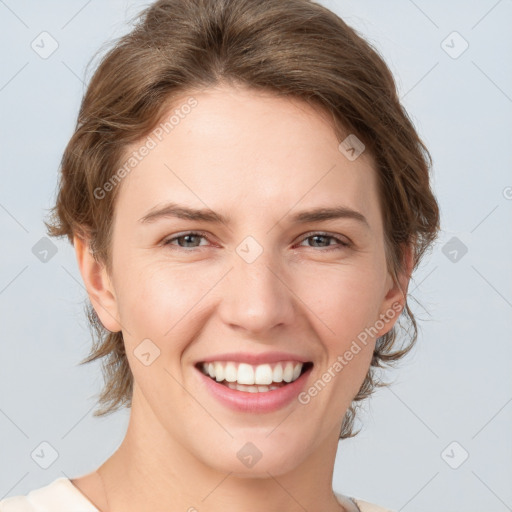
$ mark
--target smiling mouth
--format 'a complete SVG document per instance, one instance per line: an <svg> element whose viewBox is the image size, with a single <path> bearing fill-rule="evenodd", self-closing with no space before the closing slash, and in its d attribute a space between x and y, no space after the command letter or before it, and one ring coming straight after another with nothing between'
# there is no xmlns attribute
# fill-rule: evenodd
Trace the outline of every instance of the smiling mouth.
<svg viewBox="0 0 512 512"><path fill-rule="evenodd" d="M313 366L312 362L283 361L278 363L254 365L230 361L213 361L211 362L201 362L196 365L196 368L211 379L222 385L234 390L254 393L267 392L279 389L296 380Z"/></svg>

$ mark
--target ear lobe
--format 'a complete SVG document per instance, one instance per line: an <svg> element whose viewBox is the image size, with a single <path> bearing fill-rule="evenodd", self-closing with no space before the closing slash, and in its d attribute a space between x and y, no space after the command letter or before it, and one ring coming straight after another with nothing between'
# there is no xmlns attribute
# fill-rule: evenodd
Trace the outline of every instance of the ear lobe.
<svg viewBox="0 0 512 512"><path fill-rule="evenodd" d="M402 272L397 275L397 282L395 282L392 275L388 272L387 281L387 292L384 299L380 313L380 319L388 318L385 326L378 335L378 338L391 330L402 311L405 307L407 296L408 288L414 264L414 248L412 244L404 246L404 267Z"/></svg>
<svg viewBox="0 0 512 512"><path fill-rule="evenodd" d="M403 271L397 276L398 282L398 286L402 300L402 306L405 306L405 301L412 272L414 264L414 248L412 244L403 246L403 251L404 256L403 265Z"/></svg>
<svg viewBox="0 0 512 512"><path fill-rule="evenodd" d="M88 240L84 240L75 235L73 239L73 243L78 264L82 278L90 300L103 326L108 330L112 332L117 332L121 330L118 311L117 302L112 284L110 279L103 264L97 261L92 252Z"/></svg>

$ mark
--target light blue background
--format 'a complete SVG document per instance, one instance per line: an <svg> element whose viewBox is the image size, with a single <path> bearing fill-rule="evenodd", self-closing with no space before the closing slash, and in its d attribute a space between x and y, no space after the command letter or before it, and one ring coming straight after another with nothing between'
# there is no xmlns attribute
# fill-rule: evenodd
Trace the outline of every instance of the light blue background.
<svg viewBox="0 0 512 512"><path fill-rule="evenodd" d="M412 304L421 324L417 349L388 377L396 381L391 389L380 390L367 405L361 419L365 427L358 437L340 443L334 478L335 490L402 511L512 511L512 271L511 267L512 171L512 31L512 0L490 1L324 0L325 4L362 33L384 56L395 75L403 102L434 157L434 187L441 205L443 230L439 242L421 267L409 289L421 305ZM65 241L55 242L59 252L45 264L36 258L31 249L45 234L42 218L53 201L62 151L72 133L86 79L85 66L103 43L127 31L126 21L139 11L143 2L114 0L30 1L1 0L0 5L0 37L2 61L0 72L1 145L0 224L2 245L0 270L1 360L0 387L0 497L23 494L60 476L74 477L95 469L115 450L123 438L129 413L125 411L101 420L91 416L102 381L98 365L75 366L89 351L90 337L83 311L85 294L72 249ZM32 460L31 452L44 440L59 452L56 462L45 471ZM43 31L49 32L60 47L46 60L32 50L31 43ZM440 44L455 30L470 46L457 59L450 57ZM449 261L441 249L454 236L469 250L458 262ZM448 459L456 462L465 449L470 457L457 469L451 469L440 454L453 441L459 443ZM456 53L464 42L453 35L446 42Z"/></svg>

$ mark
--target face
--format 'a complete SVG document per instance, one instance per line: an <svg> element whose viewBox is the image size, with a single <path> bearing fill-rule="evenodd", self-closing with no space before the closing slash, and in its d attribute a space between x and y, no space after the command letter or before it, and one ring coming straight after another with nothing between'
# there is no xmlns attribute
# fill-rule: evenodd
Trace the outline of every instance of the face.
<svg viewBox="0 0 512 512"><path fill-rule="evenodd" d="M109 330L123 330L127 356L134 378L132 419L161 442L175 445L205 466L242 475L284 474L311 459L315 453L335 452L343 416L367 374L376 338L390 330L399 315L394 305L403 298L387 271L376 175L370 155L364 152L354 161L338 149L339 143L326 116L304 103L249 90L221 86L185 96L172 107L180 109L191 96L196 100L167 134L161 129L131 148L126 155L146 153L121 182L113 223L112 256L113 268L95 310ZM318 215L318 209L337 211L337 215ZM250 456L262 458L251 466ZM139 152L143 143L151 149ZM202 216L189 211L204 210Z"/></svg>

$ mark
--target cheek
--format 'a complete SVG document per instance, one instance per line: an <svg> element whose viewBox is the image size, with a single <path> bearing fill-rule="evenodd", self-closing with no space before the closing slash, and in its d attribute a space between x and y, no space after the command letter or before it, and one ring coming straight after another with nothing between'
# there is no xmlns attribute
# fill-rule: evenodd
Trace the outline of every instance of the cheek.
<svg viewBox="0 0 512 512"><path fill-rule="evenodd" d="M381 304L382 286L383 277L376 266L358 267L354 265L341 266L324 270L320 269L313 275L298 277L297 286L298 294L317 319L318 325L323 325L322 332L325 332L333 347L342 350L347 342L351 340L377 319Z"/></svg>
<svg viewBox="0 0 512 512"><path fill-rule="evenodd" d="M197 323L193 320L197 314L197 305L205 291L185 273L162 268L152 268L139 268L136 272L128 273L130 279L125 281L119 293L119 302L120 314L124 329L124 339L127 356L136 384L145 397L148 403L168 403L169 396L178 397L183 394L183 388L177 383L182 381L181 365L183 353L194 336ZM182 408L192 407L183 396Z"/></svg>
<svg viewBox="0 0 512 512"><path fill-rule="evenodd" d="M142 339L147 338L154 340L162 352L171 350L174 352L182 350L180 343L186 343L187 337L185 330L190 330L194 328L195 322L190 322L201 308L201 301L208 287L204 285L203 278L207 278L204 273L197 273L197 279L189 272L160 265L145 266L141 264L137 269L134 264L130 270L126 273L118 297L119 312L123 325L128 332L124 339L132 345L139 343Z"/></svg>
<svg viewBox="0 0 512 512"><path fill-rule="evenodd" d="M332 272L317 272L315 281L305 280L300 292L303 299L314 314L309 316L324 347L326 359L319 378L328 385L335 396L334 402L342 408L348 406L353 396L357 393L367 374L371 361L376 340L369 329L376 321L381 304L380 299L382 291L380 285L382 277L378 272L369 267L363 269L344 267Z"/></svg>
<svg viewBox="0 0 512 512"><path fill-rule="evenodd" d="M178 344L180 338L174 335L190 325L192 319L203 314L209 303L207 293L213 284L218 282L224 271L212 266L191 272L165 264L146 266L142 263L129 265L120 265L118 303L120 318L127 331L136 333L137 338L144 337L157 340L174 338ZM356 336L376 319L380 306L379 298L381 277L377 265L353 265L349 263L339 265L302 267L284 277L291 289L289 300L296 302L299 310L303 309L311 322L318 324L327 338L331 338L335 348L342 349L345 342Z"/></svg>

